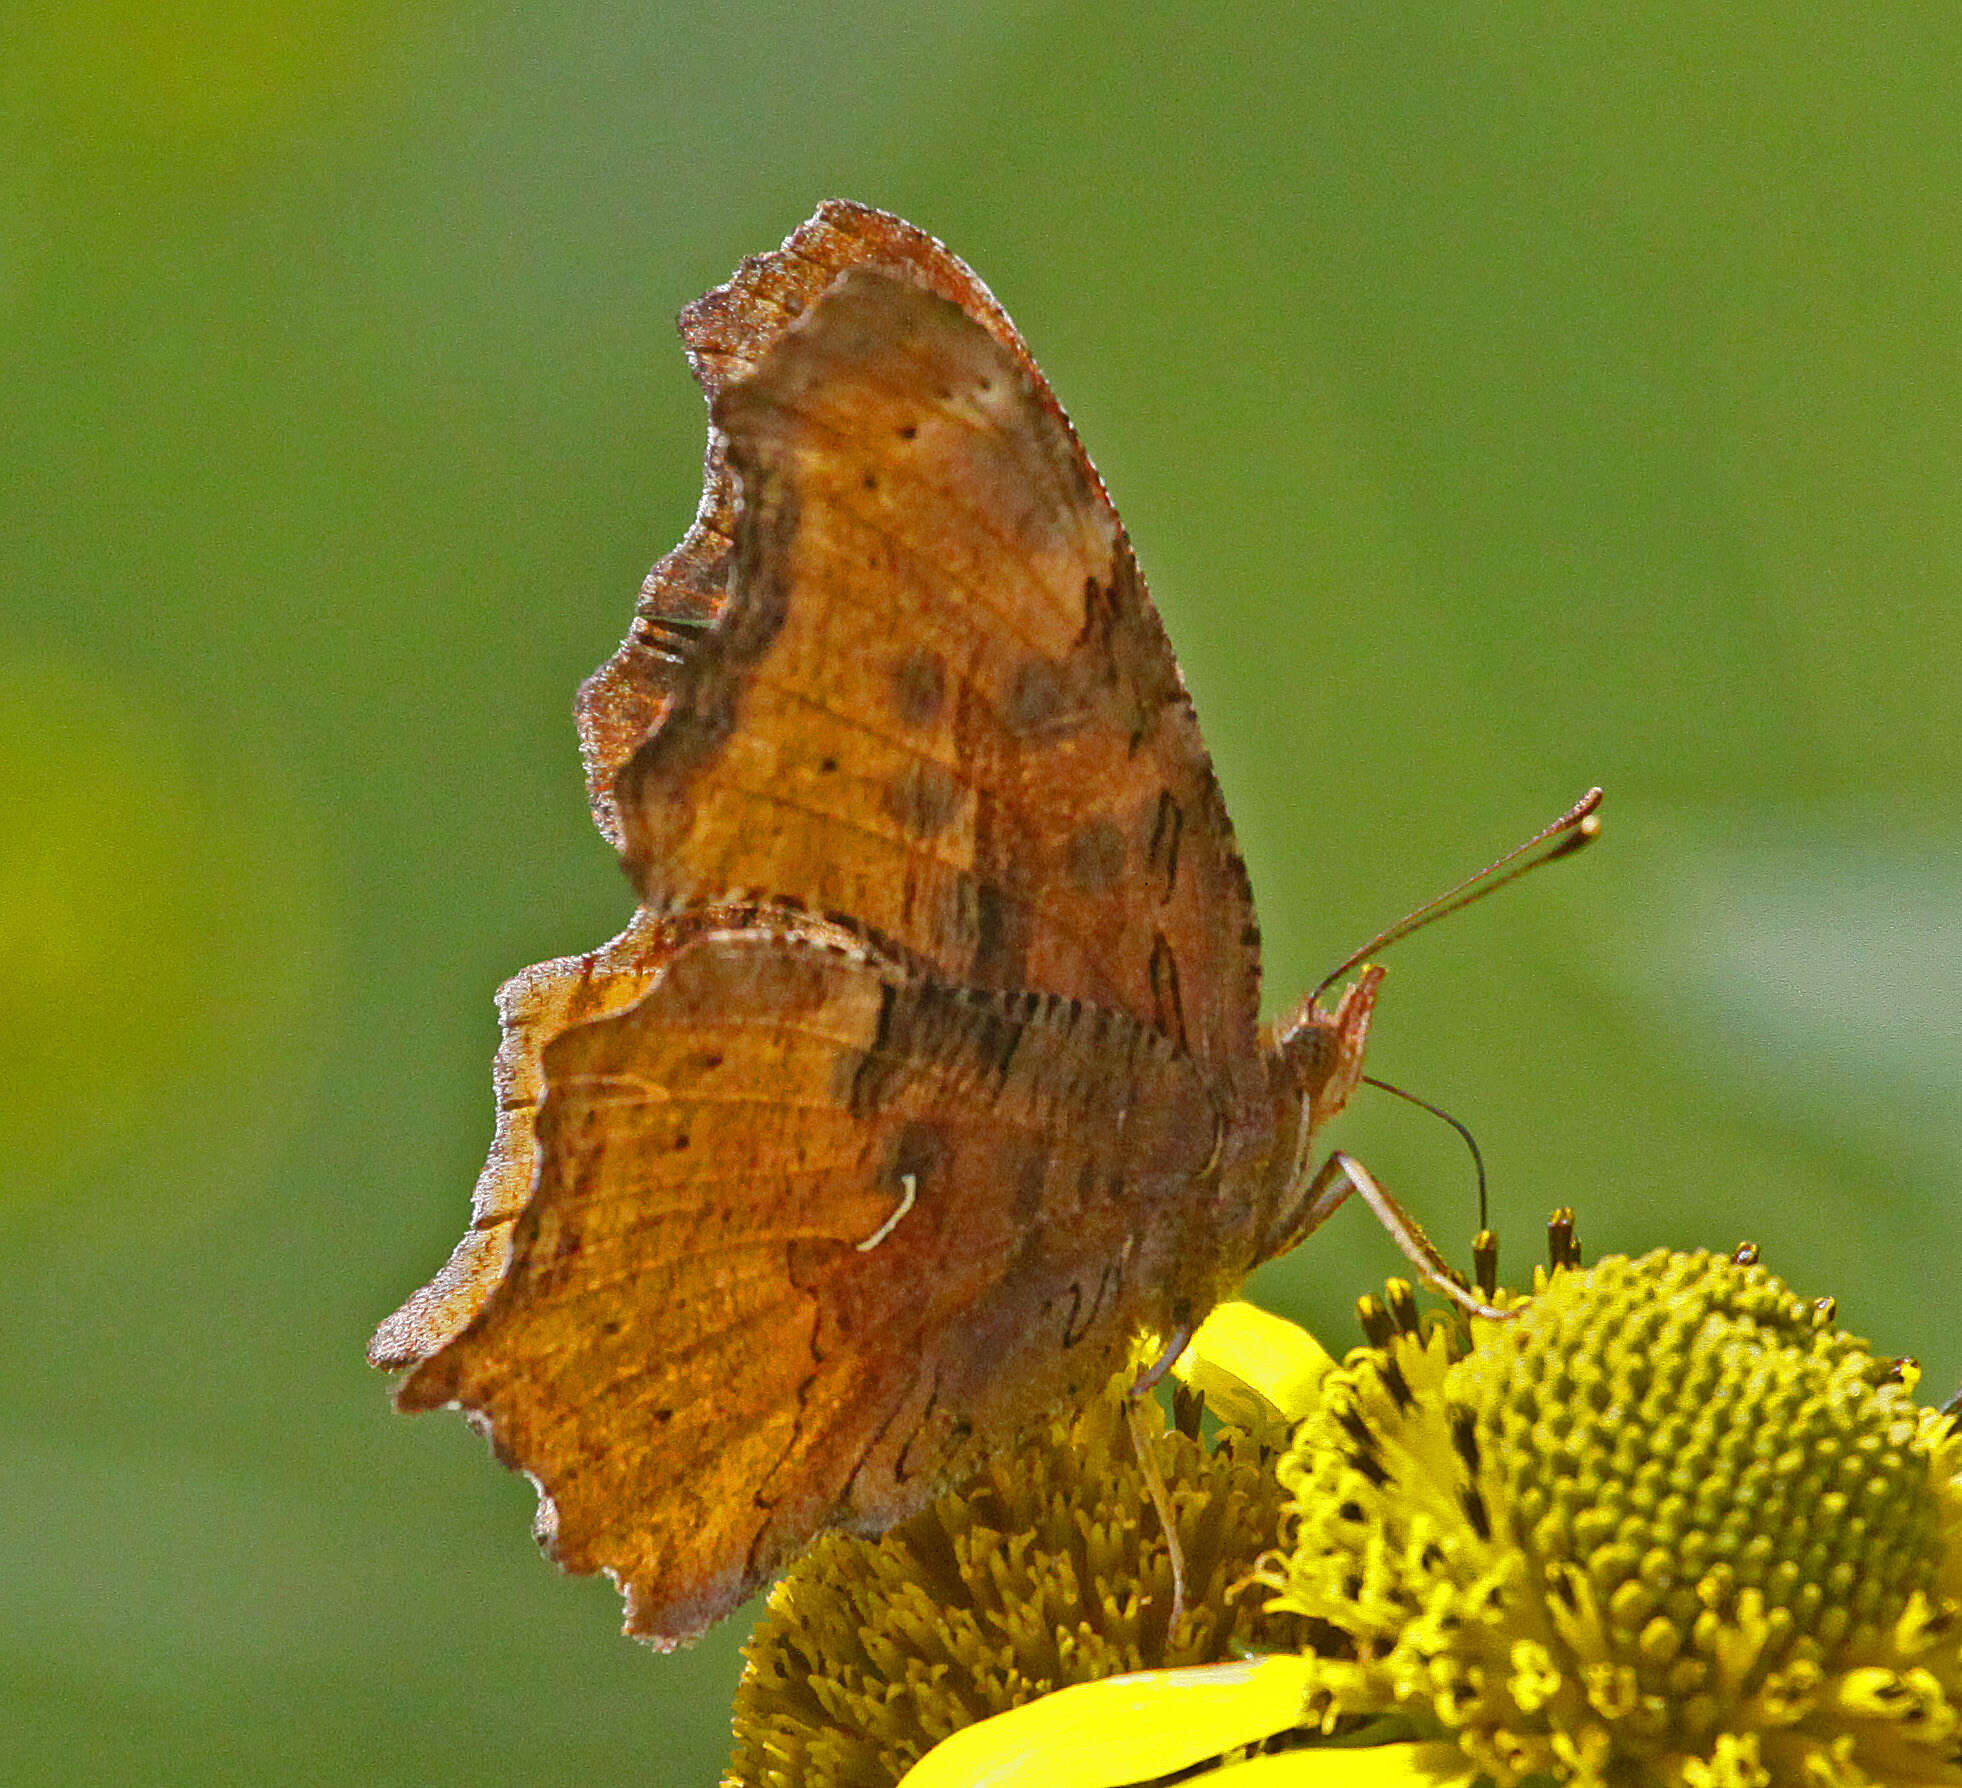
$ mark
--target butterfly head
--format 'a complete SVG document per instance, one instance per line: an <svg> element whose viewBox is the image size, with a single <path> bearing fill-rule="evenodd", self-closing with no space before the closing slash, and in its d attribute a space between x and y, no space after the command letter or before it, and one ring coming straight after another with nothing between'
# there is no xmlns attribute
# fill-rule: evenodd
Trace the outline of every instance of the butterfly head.
<svg viewBox="0 0 1962 1788"><path fill-rule="evenodd" d="M1332 1009L1323 1005L1318 993L1310 995L1279 1033L1276 1046L1284 1091L1299 1108L1303 1140L1343 1109L1360 1081L1368 1031L1385 968L1367 963L1356 980L1344 989Z"/></svg>

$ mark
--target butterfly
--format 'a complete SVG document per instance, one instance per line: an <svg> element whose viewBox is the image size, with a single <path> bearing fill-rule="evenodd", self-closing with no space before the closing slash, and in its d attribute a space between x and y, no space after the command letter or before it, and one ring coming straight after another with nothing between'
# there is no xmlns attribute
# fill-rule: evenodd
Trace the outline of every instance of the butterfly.
<svg viewBox="0 0 1962 1788"><path fill-rule="evenodd" d="M1014 326L980 281L933 238L887 213L837 201L682 313L681 331L711 410L703 499L690 532L648 577L626 642L582 690L577 714L593 809L639 896L629 927L592 954L536 965L501 990L496 1132L468 1230L444 1269L377 1330L370 1359L405 1373L400 1408L459 1407L539 1489L539 1539L572 1572L606 1571L624 1588L627 1630L665 1648L697 1636L828 1527L883 1532L1038 1415L1102 1387L1146 1336L1177 1337L1318 1218L1313 1141L1357 1085L1379 970L1274 1026L1261 1024L1259 936L1248 880L1182 678L1110 498Z"/></svg>

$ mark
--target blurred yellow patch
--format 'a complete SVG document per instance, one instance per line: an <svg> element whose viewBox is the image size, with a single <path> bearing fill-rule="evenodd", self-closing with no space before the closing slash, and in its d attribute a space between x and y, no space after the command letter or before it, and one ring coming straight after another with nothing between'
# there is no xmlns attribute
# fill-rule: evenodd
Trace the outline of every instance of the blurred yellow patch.
<svg viewBox="0 0 1962 1788"><path fill-rule="evenodd" d="M14 81L25 83L31 98L52 113L73 147L115 154L138 146L199 152L284 123L314 97L340 89L367 65L395 9L378 0L204 0L198 5L155 5L136 0L41 0L18 10L7 34Z"/></svg>
<svg viewBox="0 0 1962 1788"><path fill-rule="evenodd" d="M230 1099L297 1054L326 939L315 850L299 817L256 796L249 777L203 759L176 730L98 673L16 659L0 677L0 1034L6 1037L9 1096L0 1103L0 1193L16 1197L89 1160L133 1126L194 1117L201 1090Z"/></svg>

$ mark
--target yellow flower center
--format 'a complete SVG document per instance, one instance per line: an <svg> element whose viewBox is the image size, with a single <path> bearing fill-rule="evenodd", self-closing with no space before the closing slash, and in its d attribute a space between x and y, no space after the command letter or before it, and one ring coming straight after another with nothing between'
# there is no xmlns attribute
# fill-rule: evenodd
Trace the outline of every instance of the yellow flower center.
<svg viewBox="0 0 1962 1788"><path fill-rule="evenodd" d="M1516 1321L1420 1329L1405 1291L1366 1316L1380 1340L1333 1374L1281 1471L1295 1495L1293 1554L1275 1574L1281 1605L1331 1624L1355 1655L1326 1663L1316 1710L1328 1724L1361 1712L1424 1713L1500 1785L1540 1772L1571 1781L1638 1780L1720 1784L1951 1780L1962 1666L1955 1640L1958 1447L1947 1419L1912 1403L1913 1370L1834 1328L1830 1304L1800 1300L1747 1255L1660 1254L1552 1274Z"/></svg>

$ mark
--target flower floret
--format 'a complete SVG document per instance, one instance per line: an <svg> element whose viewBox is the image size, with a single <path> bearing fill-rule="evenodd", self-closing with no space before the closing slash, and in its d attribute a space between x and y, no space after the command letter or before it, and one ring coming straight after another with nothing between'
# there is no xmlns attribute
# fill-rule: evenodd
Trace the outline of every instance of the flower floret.
<svg viewBox="0 0 1962 1788"><path fill-rule="evenodd" d="M1289 1547L1265 1567L1279 1607L1310 1615L1339 1633L1356 1662L1322 1667L1328 1708L1347 1716L1394 1708L1424 1715L1502 1788L1541 1772L1569 1782L1648 1780L1689 1785L1962 1782L1962 1648L1956 1644L1962 1577L1952 1548L1962 1504L1954 1423L1911 1402L1915 1373L1835 1327L1830 1302L1800 1299L1743 1251L1737 1257L1660 1253L1543 1275L1515 1320L1419 1324L1399 1288L1363 1316L1378 1341L1333 1370L1279 1469L1291 1493Z"/></svg>

